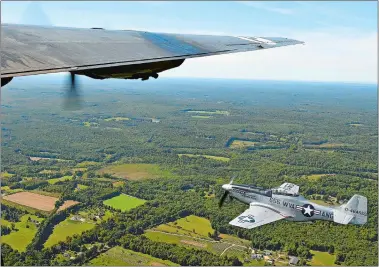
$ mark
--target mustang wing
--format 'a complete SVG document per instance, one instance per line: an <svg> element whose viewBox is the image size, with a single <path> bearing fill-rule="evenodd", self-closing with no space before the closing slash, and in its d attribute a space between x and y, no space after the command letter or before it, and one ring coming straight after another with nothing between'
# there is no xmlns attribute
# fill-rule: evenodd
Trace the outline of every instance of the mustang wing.
<svg viewBox="0 0 379 267"><path fill-rule="evenodd" d="M297 195L299 192L299 186L291 183L286 183L288 182L284 183L280 186L277 188L279 192L288 194L293 195Z"/></svg>
<svg viewBox="0 0 379 267"><path fill-rule="evenodd" d="M208 56L220 54L251 51L304 43L299 41L285 38L265 37L266 38L199 35L156 33L139 31L121 30L86 29L2 24L1 29L1 74L3 78L11 77L46 73L89 70L165 61L182 60L187 58Z"/></svg>
<svg viewBox="0 0 379 267"><path fill-rule="evenodd" d="M232 220L229 224L243 228L250 229L282 219L287 218L292 216L285 214L278 210L273 209L272 207L267 205L256 203L251 203L249 208L239 216Z"/></svg>

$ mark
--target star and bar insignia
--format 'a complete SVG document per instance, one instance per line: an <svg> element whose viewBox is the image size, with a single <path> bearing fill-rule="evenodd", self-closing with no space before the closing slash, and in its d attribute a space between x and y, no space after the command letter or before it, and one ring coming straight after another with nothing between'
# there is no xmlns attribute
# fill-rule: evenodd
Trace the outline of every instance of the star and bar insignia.
<svg viewBox="0 0 379 267"><path fill-rule="evenodd" d="M311 217L316 214L317 215L318 215L322 212L320 211L315 209L313 205L309 204L305 204L302 206L296 205L296 209L302 212L302 214L306 217Z"/></svg>

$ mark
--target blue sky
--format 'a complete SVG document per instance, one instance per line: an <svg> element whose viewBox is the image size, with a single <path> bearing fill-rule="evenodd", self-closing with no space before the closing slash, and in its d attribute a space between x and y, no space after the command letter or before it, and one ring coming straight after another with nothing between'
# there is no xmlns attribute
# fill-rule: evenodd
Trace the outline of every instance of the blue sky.
<svg viewBox="0 0 379 267"><path fill-rule="evenodd" d="M110 29L130 29L167 32L206 34L261 36L280 36L298 39L306 42L305 46L287 47L263 51L188 60L180 68L166 72L163 76L225 77L229 78L340 81L377 82L377 2L325 2L291 1L255 2L251 1L217 2L129 2L79 2L51 2L47 1L35 3L34 2L1 2L2 23L45 24L60 26L83 27L102 27Z"/></svg>

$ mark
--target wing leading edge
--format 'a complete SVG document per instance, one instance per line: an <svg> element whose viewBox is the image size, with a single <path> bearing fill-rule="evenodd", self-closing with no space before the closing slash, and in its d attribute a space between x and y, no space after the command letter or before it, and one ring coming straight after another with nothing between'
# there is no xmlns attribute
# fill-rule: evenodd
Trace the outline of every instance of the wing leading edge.
<svg viewBox="0 0 379 267"><path fill-rule="evenodd" d="M243 228L250 229L280 220L291 217L290 215L282 213L281 211L276 210L269 206L263 204L257 203L251 203L249 208L230 222L229 224Z"/></svg>
<svg viewBox="0 0 379 267"><path fill-rule="evenodd" d="M116 67L177 60L183 60L188 58L209 56L221 54L242 52L259 50L304 43L296 40L276 37L243 37L202 35L155 33L139 31L65 28L3 24L1 28L1 74L3 78L38 74L70 71L73 72Z"/></svg>

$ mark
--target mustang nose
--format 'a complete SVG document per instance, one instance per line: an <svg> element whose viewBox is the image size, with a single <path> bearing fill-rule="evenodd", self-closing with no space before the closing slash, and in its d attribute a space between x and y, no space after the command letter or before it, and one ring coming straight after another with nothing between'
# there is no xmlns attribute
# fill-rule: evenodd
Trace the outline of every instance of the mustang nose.
<svg viewBox="0 0 379 267"><path fill-rule="evenodd" d="M232 185L228 184L224 184L223 186L222 184L222 188L227 191L231 190L232 189Z"/></svg>

